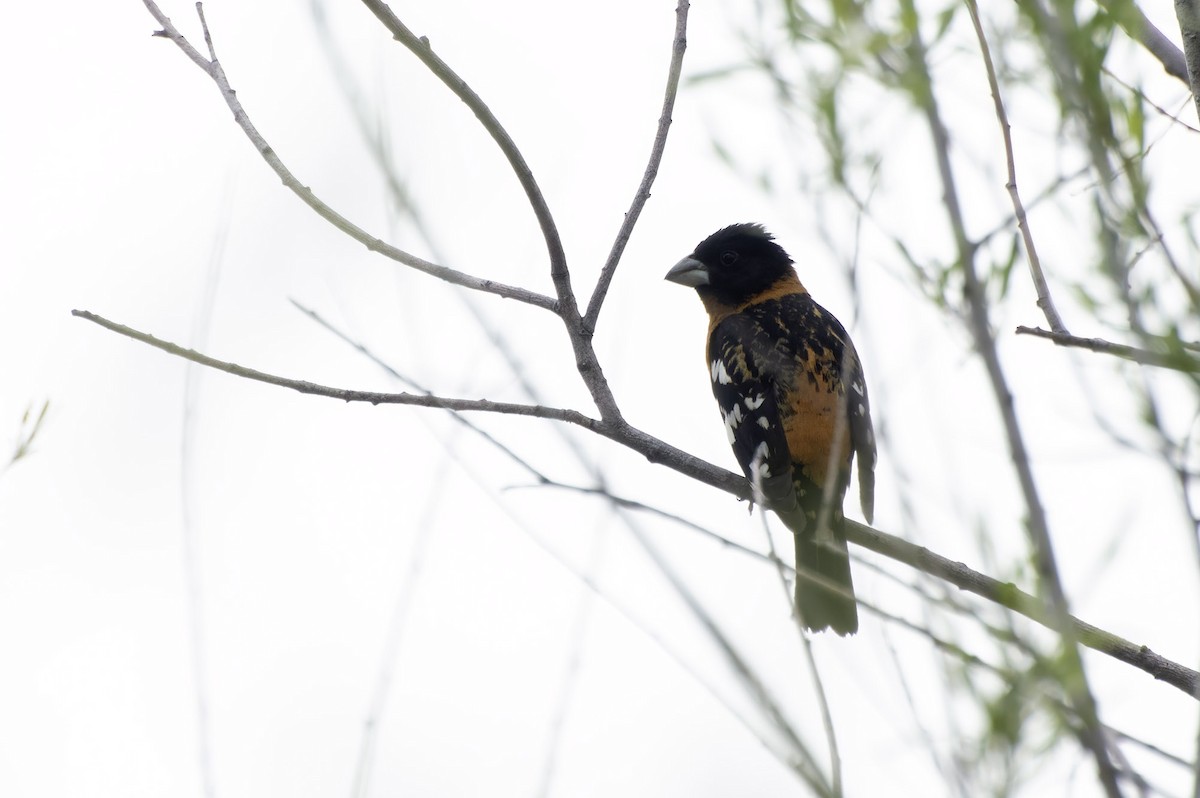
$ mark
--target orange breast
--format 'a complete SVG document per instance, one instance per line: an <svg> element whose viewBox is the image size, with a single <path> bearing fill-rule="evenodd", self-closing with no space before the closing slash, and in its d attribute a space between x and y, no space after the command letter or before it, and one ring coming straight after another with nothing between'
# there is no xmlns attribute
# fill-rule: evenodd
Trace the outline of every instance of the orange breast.
<svg viewBox="0 0 1200 798"><path fill-rule="evenodd" d="M781 418L793 463L806 476L819 486L824 486L828 474L848 470L852 454L844 396L838 388L827 379L828 372L818 366L816 353L808 351L809 361L800 373L800 383L786 392L787 402L781 402Z"/></svg>

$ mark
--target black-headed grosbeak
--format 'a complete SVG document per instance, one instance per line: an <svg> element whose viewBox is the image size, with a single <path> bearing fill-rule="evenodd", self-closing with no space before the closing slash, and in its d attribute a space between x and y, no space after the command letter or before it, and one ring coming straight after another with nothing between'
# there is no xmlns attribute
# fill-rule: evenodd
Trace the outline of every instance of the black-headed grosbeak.
<svg viewBox="0 0 1200 798"><path fill-rule="evenodd" d="M713 390L734 452L759 502L773 510L794 533L796 554L796 609L805 627L816 632L829 627L841 635L857 632L858 620L844 529L843 500L849 483L851 460L857 454L861 506L868 522L872 520L876 450L861 362L842 324L813 300L798 278L791 259L760 224L736 224L713 233L667 273L667 280L695 288L710 316L707 355Z"/></svg>

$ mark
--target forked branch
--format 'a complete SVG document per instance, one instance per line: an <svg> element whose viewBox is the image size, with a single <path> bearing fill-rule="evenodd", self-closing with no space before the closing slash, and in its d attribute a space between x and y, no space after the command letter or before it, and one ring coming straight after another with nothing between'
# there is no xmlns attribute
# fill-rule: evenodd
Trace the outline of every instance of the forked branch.
<svg viewBox="0 0 1200 798"><path fill-rule="evenodd" d="M687 0L680 0L676 10L677 20L672 47L672 52L662 109L649 160L631 206L626 214L594 290L583 319L583 325L588 334L594 332L602 305L628 240L644 206L650 196L650 190L656 177L663 156L682 70L683 57L686 50L686 33L688 12L690 5Z"/></svg>
<svg viewBox="0 0 1200 798"><path fill-rule="evenodd" d="M280 178L284 185L321 217L369 249L393 260L453 284L515 300L553 311L558 309L556 301L551 297L526 289L478 277L427 261L389 244L359 227L338 213L295 177L251 120L231 86L215 54L211 35L203 15L201 2L196 4L210 58L206 58L186 39L152 0L143 0L148 10L163 28L154 34L171 40L187 57L207 74L217 87L239 126L266 163Z"/></svg>
<svg viewBox="0 0 1200 798"><path fill-rule="evenodd" d="M967 0L966 4L973 24L984 62L995 111L1004 146L1007 175L1006 186L1025 248L1031 275L1037 294L1037 304L1042 310L1052 330L1059 333L1066 333L1067 329L1053 302L1029 224L1027 214L1018 189L1016 171L1016 162L1010 125L989 46L982 25L975 0Z"/></svg>
<svg viewBox="0 0 1200 798"><path fill-rule="evenodd" d="M1090 338L1019 325L1014 332L1049 340L1060 346L1086 349L1093 352L1111 355L1142 364L1180 371L1187 373L1200 373L1200 357L1188 351L1188 346L1174 341L1173 351L1156 351L1138 348L1097 338Z"/></svg>

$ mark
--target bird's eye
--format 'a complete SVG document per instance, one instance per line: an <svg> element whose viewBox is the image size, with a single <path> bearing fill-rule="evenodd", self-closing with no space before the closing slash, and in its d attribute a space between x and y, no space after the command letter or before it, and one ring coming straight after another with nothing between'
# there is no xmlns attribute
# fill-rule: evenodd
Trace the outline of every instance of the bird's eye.
<svg viewBox="0 0 1200 798"><path fill-rule="evenodd" d="M730 266L737 262L739 256L736 251L726 250L720 254L720 263L725 266Z"/></svg>

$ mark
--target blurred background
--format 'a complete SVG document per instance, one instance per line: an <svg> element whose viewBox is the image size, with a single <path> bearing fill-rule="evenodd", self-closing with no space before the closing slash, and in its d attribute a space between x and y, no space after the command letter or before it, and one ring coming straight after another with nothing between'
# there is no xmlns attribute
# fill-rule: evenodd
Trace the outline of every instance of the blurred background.
<svg viewBox="0 0 1200 798"><path fill-rule="evenodd" d="M213 372L70 316L78 308L245 367L338 387L547 404L595 415L561 322L548 311L448 285L369 251L317 216L282 185L237 126L216 85L167 38L142 3L63 3L12 8L0 37L8 108L0 133L4 253L0 281L0 515L0 793L13 796L488 795L1103 795L1095 760L1080 743L1059 637L1034 623L892 560L853 548L863 624L858 636L801 638L758 511L607 440L542 420L426 409L338 402ZM793 256L806 287L849 328L864 362L881 449L874 526L1038 594L1028 533L1029 503L1018 482L994 387L971 333L966 268L976 274L1073 613L1189 668L1200 662L1196 341L1198 322L1196 114L1187 86L1130 34L1137 7L1125 2L987 4L981 21L1009 120L1019 187L1052 297L1069 330L1167 356L1166 368L1014 334L1017 325L1045 326L1007 189L1006 151L969 7L959 2L799 3L694 3L666 155L599 317L594 346L625 419L645 432L721 467L736 470L708 384L701 303L661 276L710 232L733 222L761 221ZM252 122L302 184L365 231L413 254L479 276L553 294L543 237L512 170L472 113L358 3L210 3L203 6L217 56ZM662 104L676 21L674 2L394 2L391 9L486 101L521 149L554 214L581 302L589 297L646 167ZM1197 789L1197 700L1133 667L1085 650L1084 666L1127 794L1190 795ZM947 138L969 259L957 242L929 121L932 97ZM161 9L205 53L194 5L167 1ZM1176 44L1180 29L1163 3L1140 9ZM538 476L657 508L619 511L607 496L545 485ZM827 702L839 750L833 766L821 704ZM785 562L791 545L773 517L769 531Z"/></svg>

